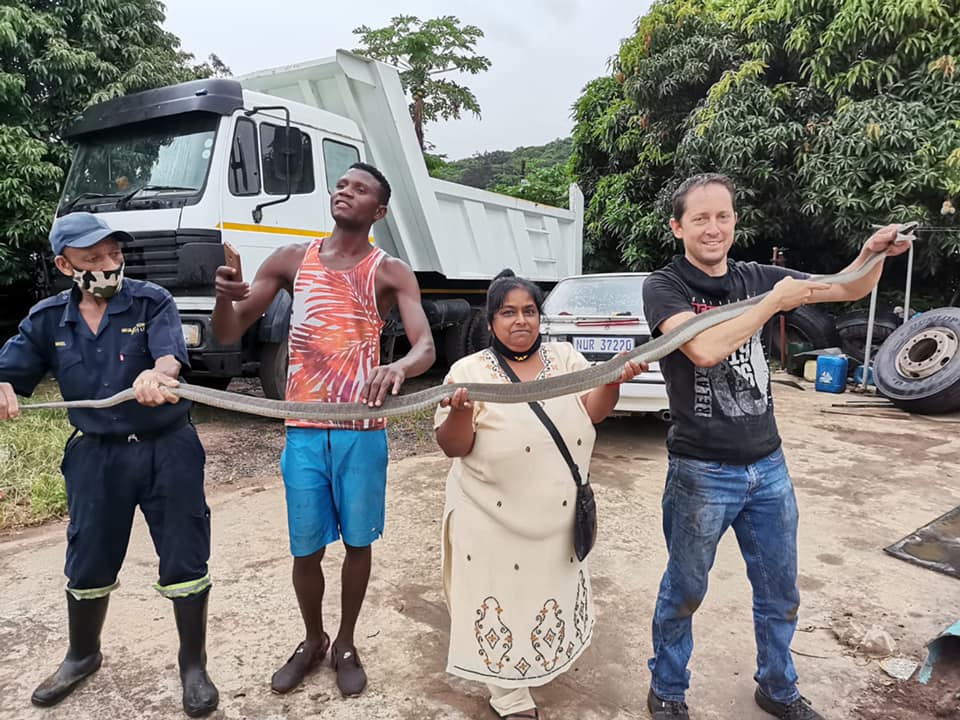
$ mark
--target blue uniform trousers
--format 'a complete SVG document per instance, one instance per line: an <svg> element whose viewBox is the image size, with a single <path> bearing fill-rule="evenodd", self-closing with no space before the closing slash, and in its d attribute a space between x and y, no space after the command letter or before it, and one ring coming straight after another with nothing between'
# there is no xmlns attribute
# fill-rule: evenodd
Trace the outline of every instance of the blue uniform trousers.
<svg viewBox="0 0 960 720"><path fill-rule="evenodd" d="M114 589L127 550L135 509L139 505L147 522L159 560L159 581L154 587L169 599L200 593L210 585L207 563L210 551L210 511L205 501L203 473L205 454L194 427L189 423L177 429L145 438L92 435L75 435L67 444L61 468L65 479L70 520L68 528L65 573L68 579L67 591L79 599L102 597Z"/></svg>

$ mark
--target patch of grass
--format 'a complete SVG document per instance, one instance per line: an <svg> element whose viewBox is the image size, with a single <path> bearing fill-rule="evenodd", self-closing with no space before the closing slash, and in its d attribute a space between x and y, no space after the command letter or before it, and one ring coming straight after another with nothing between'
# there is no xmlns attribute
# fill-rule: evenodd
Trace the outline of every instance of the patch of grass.
<svg viewBox="0 0 960 720"><path fill-rule="evenodd" d="M62 516L66 510L66 497L64 481L60 469L64 446L72 431L65 411L24 411L18 419L0 423L0 529L38 523L51 518ZM41 384L31 401L50 401L60 399L55 382L48 380Z"/></svg>

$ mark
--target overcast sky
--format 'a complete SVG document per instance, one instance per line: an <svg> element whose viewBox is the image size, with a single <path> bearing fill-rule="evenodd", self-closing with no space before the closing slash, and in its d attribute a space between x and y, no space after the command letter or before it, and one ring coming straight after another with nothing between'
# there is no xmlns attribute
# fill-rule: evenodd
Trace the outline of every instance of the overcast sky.
<svg viewBox="0 0 960 720"><path fill-rule="evenodd" d="M620 39L632 34L635 20L649 8L649 0L387 0L337 2L308 0L164 0L167 8L166 28L181 38L183 48L203 59L214 51L236 74L328 56L337 48L352 49L358 44L351 31L361 25L381 27L397 14L413 14L423 19L452 14L486 32L476 49L493 62L490 71L462 79L476 94L482 110L482 120L469 115L460 120L427 125L427 139L436 145L436 151L456 160L478 152L542 144L571 133L570 109L586 82L605 73L609 59L618 49Z"/></svg>

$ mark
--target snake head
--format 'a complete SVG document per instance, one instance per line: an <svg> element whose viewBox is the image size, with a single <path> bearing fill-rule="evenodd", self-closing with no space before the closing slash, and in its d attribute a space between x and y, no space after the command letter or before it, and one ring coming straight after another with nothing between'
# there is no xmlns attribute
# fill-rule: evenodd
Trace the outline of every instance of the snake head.
<svg viewBox="0 0 960 720"><path fill-rule="evenodd" d="M912 221L898 225L896 243L911 242L916 239L914 234L920 223L917 221Z"/></svg>

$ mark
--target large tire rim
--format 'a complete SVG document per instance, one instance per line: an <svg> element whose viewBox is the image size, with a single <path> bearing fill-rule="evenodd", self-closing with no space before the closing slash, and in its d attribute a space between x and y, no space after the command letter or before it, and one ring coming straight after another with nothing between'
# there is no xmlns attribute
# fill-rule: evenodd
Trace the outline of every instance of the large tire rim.
<svg viewBox="0 0 960 720"><path fill-rule="evenodd" d="M948 364L957 353L960 342L956 333L947 328L938 326L928 329L912 337L900 350L896 357L896 367L899 374L905 378L920 379L930 377Z"/></svg>

